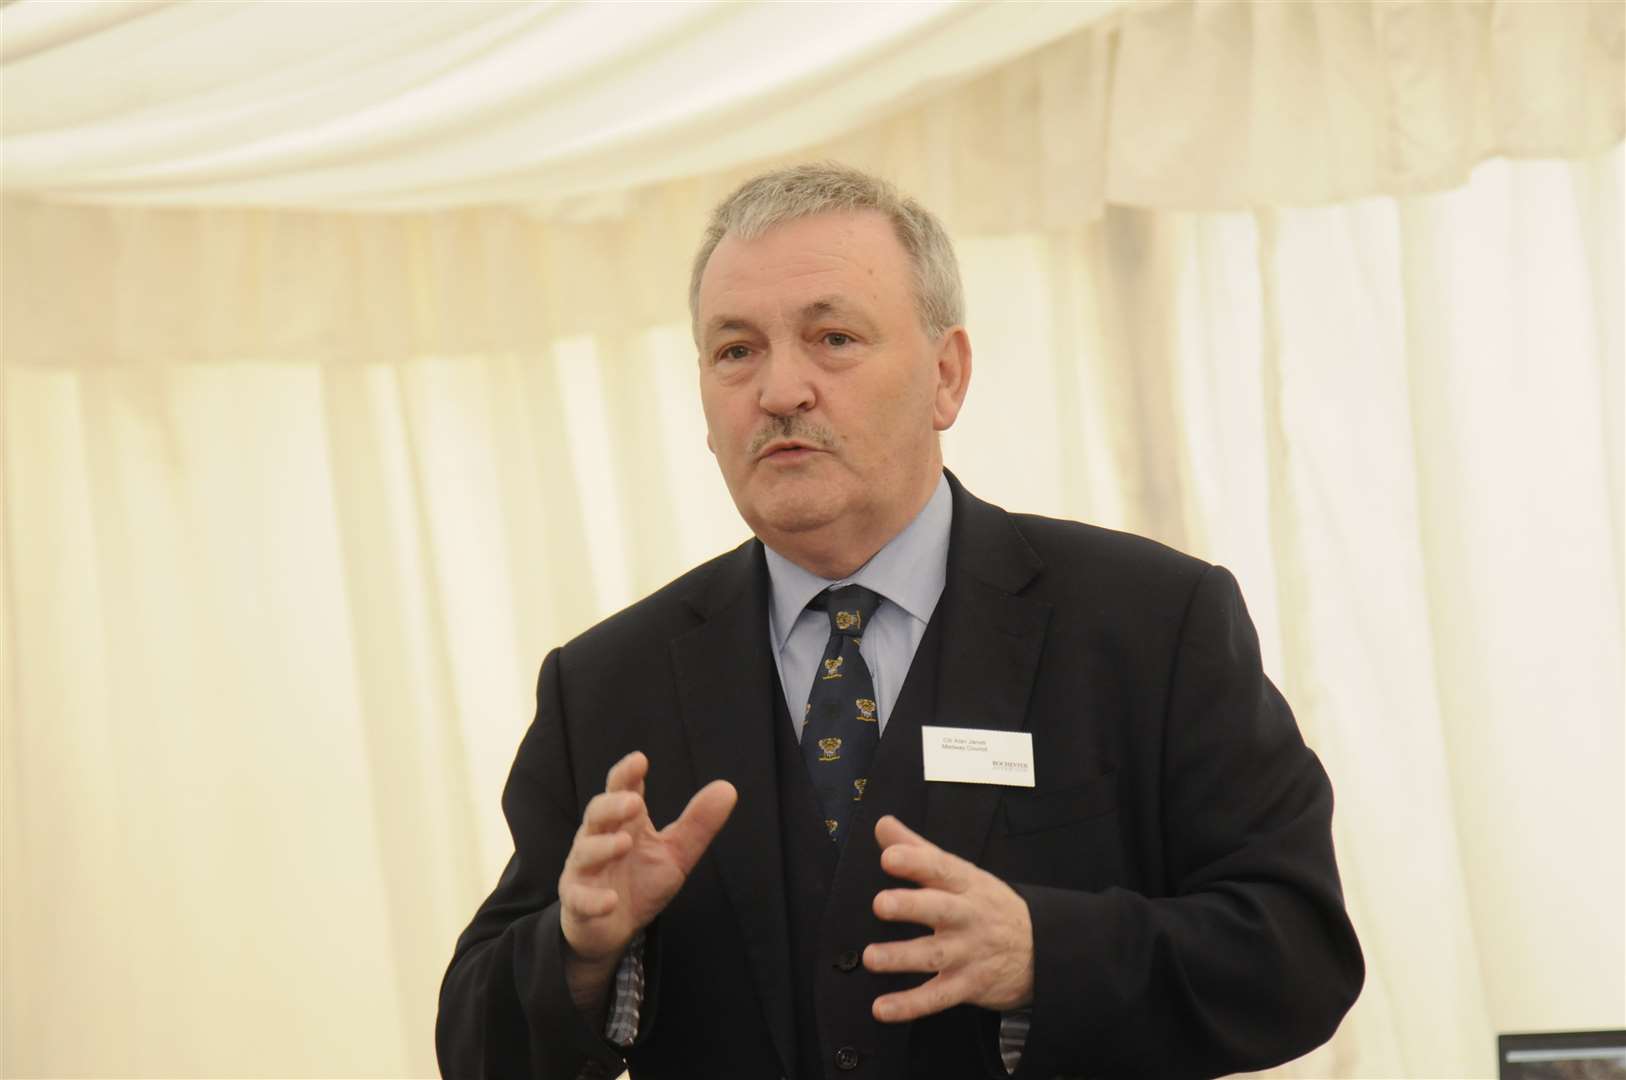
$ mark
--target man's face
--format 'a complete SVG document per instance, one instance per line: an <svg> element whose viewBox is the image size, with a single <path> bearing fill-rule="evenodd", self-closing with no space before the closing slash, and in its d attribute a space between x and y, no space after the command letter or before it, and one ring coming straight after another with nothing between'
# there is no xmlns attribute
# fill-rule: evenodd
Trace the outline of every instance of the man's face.
<svg viewBox="0 0 1626 1080"><path fill-rule="evenodd" d="M781 224L748 241L730 233L716 246L702 277L698 305L701 394L711 447L739 512L758 537L797 561L798 546L827 550L833 541L866 559L917 513L934 487L941 464L936 433L953 424L969 377L969 350L963 330L955 329L938 342L928 339L917 314L911 264L888 219L877 211L825 213Z"/></svg>

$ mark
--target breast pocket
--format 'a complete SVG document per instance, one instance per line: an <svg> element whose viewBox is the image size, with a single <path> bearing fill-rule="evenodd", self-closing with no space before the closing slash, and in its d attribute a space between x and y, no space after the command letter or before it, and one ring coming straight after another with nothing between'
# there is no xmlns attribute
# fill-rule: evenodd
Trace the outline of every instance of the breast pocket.
<svg viewBox="0 0 1626 1080"><path fill-rule="evenodd" d="M1039 788L1013 790L1005 795L1004 804L1007 835L1016 836L1038 833L1113 813L1118 809L1118 791L1117 774L1116 770L1091 778L1082 784L1051 790Z"/></svg>
<svg viewBox="0 0 1626 1080"><path fill-rule="evenodd" d="M1094 891L1123 882L1124 869L1117 773L1111 771L1075 785L1054 789L1011 790L1005 794L1003 804L1004 829L994 828L988 845L990 869L1005 881Z"/></svg>

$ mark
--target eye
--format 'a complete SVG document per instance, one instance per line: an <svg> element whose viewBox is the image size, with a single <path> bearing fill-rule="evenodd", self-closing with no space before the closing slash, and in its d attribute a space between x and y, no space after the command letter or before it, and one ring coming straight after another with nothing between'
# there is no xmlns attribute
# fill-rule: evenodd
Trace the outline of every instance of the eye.
<svg viewBox="0 0 1626 1080"><path fill-rule="evenodd" d="M748 358L750 354L750 348L743 344L734 344L723 347L717 354L717 361L740 361Z"/></svg>
<svg viewBox="0 0 1626 1080"><path fill-rule="evenodd" d="M841 348L852 343L853 339L851 336L842 332L829 332L824 335L823 339L827 345L836 348Z"/></svg>

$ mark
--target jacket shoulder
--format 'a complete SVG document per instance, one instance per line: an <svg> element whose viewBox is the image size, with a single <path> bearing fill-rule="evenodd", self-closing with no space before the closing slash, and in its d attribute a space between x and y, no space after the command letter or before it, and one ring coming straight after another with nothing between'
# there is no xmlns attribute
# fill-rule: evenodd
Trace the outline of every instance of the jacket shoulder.
<svg viewBox="0 0 1626 1080"><path fill-rule="evenodd" d="M665 648L668 641L697 624L707 605L723 602L736 590L741 589L759 556L754 552L758 542L750 539L737 548L700 564L653 592L590 627L561 646L562 658L577 668L597 669L629 656L647 656L650 647Z"/></svg>
<svg viewBox="0 0 1626 1080"><path fill-rule="evenodd" d="M1086 563L1098 564L1101 569L1145 575L1154 578L1169 577L1188 581L1205 573L1212 564L1147 537L1081 522L1022 513L1008 513L1013 525L1050 569L1061 569Z"/></svg>
<svg viewBox="0 0 1626 1080"><path fill-rule="evenodd" d="M1080 600L1099 610L1121 605L1148 612L1163 611L1168 617L1185 610L1199 582L1214 568L1211 564L1146 537L1084 523L1029 514L1009 514L1012 524L1044 566L1033 587L1036 591L1062 601Z"/></svg>
<svg viewBox="0 0 1626 1080"><path fill-rule="evenodd" d="M1146 537L1071 520L1010 511L975 497L949 472L948 478L955 497L955 532L963 567L994 566L986 580L999 587L1058 602L1079 599L1098 606L1115 594L1144 603L1161 595L1185 598L1212 567L1205 562ZM951 567L957 554L951 547Z"/></svg>

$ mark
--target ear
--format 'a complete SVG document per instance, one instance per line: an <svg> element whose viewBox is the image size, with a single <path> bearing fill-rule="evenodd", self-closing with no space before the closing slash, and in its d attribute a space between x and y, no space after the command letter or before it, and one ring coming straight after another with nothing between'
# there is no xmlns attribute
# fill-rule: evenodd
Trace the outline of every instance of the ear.
<svg viewBox="0 0 1626 1080"><path fill-rule="evenodd" d="M956 326L946 334L939 345L936 360L937 385L933 413L934 429L940 432L949 429L955 421L964 401L970 381L972 366L972 352L968 335L964 327Z"/></svg>

